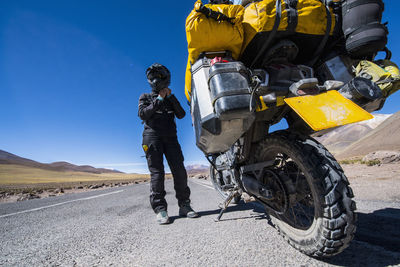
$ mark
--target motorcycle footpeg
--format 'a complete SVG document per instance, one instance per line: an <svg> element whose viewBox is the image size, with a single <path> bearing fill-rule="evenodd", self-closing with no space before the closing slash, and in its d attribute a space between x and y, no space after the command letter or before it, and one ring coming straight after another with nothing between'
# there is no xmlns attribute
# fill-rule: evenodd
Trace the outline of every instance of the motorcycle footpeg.
<svg viewBox="0 0 400 267"><path fill-rule="evenodd" d="M319 93L318 83L318 79L314 78L306 78L308 79L303 79L297 82L292 84L289 89L293 94L297 96L308 95L314 95Z"/></svg>
<svg viewBox="0 0 400 267"><path fill-rule="evenodd" d="M248 194L244 192L242 193L242 197L245 203L254 202L257 200L252 196L251 196Z"/></svg>
<svg viewBox="0 0 400 267"><path fill-rule="evenodd" d="M221 186L221 189L225 191L229 190L234 189L235 186L231 184L229 184Z"/></svg>

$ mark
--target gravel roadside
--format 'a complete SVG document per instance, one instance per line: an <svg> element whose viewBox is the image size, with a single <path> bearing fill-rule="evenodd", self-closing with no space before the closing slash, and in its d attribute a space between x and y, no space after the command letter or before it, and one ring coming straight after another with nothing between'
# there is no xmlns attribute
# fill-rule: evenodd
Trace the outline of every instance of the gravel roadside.
<svg viewBox="0 0 400 267"><path fill-rule="evenodd" d="M357 199L368 200L400 202L400 163L391 163L389 164L383 164L371 166L368 166L364 164L341 164L343 168Z"/></svg>

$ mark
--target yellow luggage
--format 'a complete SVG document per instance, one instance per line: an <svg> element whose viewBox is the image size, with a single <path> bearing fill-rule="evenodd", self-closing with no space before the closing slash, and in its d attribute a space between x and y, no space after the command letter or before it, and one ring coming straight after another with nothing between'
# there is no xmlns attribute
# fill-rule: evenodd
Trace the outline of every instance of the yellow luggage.
<svg viewBox="0 0 400 267"><path fill-rule="evenodd" d="M365 78L370 79L378 85L381 89L384 97L387 97L400 89L400 72L398 66L390 60L380 60L373 62L365 60L360 61L355 70L356 76L364 77Z"/></svg>
<svg viewBox="0 0 400 267"><path fill-rule="evenodd" d="M336 24L336 18L332 9L326 7L322 1L318 0L264 0L251 3L246 7L243 20L244 38L241 59L247 66L256 66L262 64L262 58L256 58L258 53L265 47L265 49L273 44L276 40L284 38L292 40L299 48L300 52L296 60L301 63L316 56L316 53L321 53L329 37L333 35Z"/></svg>
<svg viewBox="0 0 400 267"><path fill-rule="evenodd" d="M209 4L203 5L201 0L198 0L195 4L193 9L186 20L186 31L189 53L185 81L185 91L187 99L190 101L191 86L191 74L190 67L198 58L201 53L207 51L231 51L233 59L238 59L242 46L244 35L242 26L242 22L244 11L244 7L240 5L216 4Z"/></svg>

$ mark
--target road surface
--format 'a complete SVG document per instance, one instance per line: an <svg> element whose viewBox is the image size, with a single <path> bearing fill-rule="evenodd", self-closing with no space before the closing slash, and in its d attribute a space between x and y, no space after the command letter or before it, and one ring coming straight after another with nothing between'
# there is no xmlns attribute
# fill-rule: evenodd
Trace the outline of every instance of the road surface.
<svg viewBox="0 0 400 267"><path fill-rule="evenodd" d="M400 203L379 202L357 200L359 217L359 224L356 237L348 248L341 254L332 259L322 261L303 255L287 244L269 224L260 207L251 203L230 206L220 222L213 222L219 211L217 205L221 200L208 181L189 179L192 195L193 206L202 216L197 219L180 218L171 180L166 181L168 211L174 222L168 225L158 225L149 204L149 184L141 184L49 198L10 203L0 204L0 266L168 266L377 266L400 265Z"/></svg>

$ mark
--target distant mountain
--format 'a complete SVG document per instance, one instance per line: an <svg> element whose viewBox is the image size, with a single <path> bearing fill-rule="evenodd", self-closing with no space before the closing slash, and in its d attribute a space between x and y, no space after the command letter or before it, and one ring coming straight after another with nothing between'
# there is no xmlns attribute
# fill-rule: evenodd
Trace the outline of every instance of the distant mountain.
<svg viewBox="0 0 400 267"><path fill-rule="evenodd" d="M95 168L91 166L85 165L80 166L76 165L66 162L56 162L48 164L42 163L28 159L24 158L18 156L2 150L0 150L0 164L11 164L43 169L47 170L68 172L66 171L79 172L84 172L100 174L101 173L122 173L119 171L102 168Z"/></svg>
<svg viewBox="0 0 400 267"><path fill-rule="evenodd" d="M190 165L186 166L186 169L189 170L203 170L207 169L208 171L209 167L208 165L196 164L192 164L194 165Z"/></svg>
<svg viewBox="0 0 400 267"><path fill-rule="evenodd" d="M341 159L359 156L364 156L371 152L380 151L400 151L400 111L399 111L384 121L380 125L360 139L353 143L344 150L336 155L337 159Z"/></svg>
<svg viewBox="0 0 400 267"><path fill-rule="evenodd" d="M325 134L320 137L315 138L324 145L331 153L336 154L340 153L345 150L351 145L366 136L376 128L387 119L393 115L390 114L374 114L374 118L370 120L360 122L339 127Z"/></svg>
<svg viewBox="0 0 400 267"><path fill-rule="evenodd" d="M200 164L195 164L191 165L187 165L186 168L187 172L189 175L204 174L208 174L209 170L209 166Z"/></svg>

